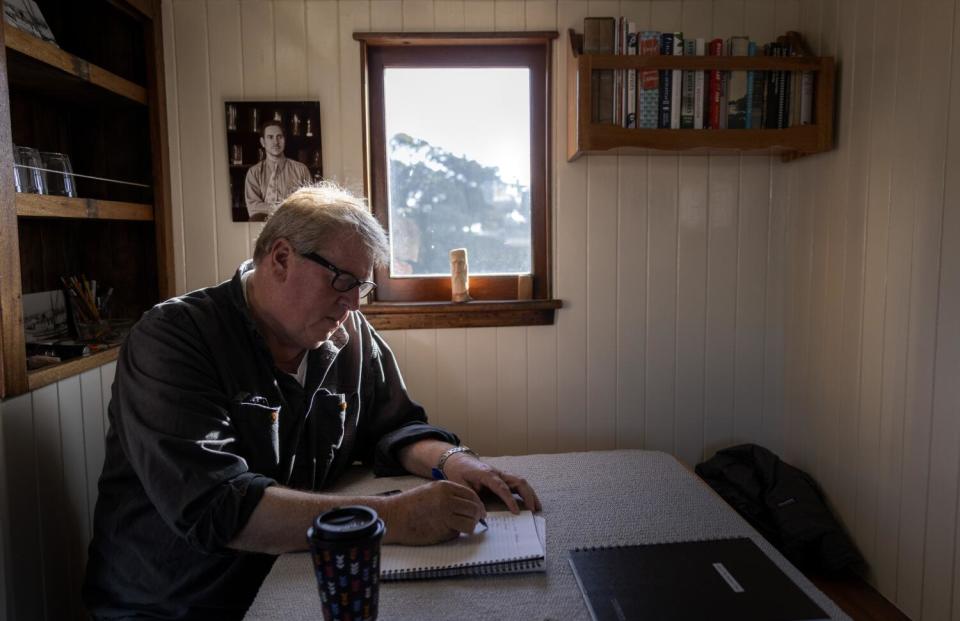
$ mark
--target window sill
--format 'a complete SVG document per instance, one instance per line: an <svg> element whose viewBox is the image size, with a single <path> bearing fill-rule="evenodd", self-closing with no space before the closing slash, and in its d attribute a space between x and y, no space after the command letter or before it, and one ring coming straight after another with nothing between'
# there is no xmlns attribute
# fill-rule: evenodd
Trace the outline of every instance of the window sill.
<svg viewBox="0 0 960 621"><path fill-rule="evenodd" d="M374 327L379 330L455 328L550 325L554 323L555 310L562 307L562 300L531 300L527 301L474 301L466 303L432 302L401 303L397 302L374 302L361 306L361 311Z"/></svg>

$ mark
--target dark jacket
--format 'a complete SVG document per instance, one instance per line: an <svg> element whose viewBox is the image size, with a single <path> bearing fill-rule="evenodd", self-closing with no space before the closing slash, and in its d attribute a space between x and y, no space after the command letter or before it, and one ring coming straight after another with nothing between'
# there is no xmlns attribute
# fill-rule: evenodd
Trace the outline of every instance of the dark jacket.
<svg viewBox="0 0 960 621"><path fill-rule="evenodd" d="M245 305L240 274L252 267L248 261L228 282L164 302L146 313L132 331L120 353L108 413L110 422L84 590L85 602L96 617L241 618L270 569L274 556L239 552L224 547L245 525L267 486L275 484L316 491L330 484L356 459L371 465L380 476L403 473L395 451L426 436L459 443L454 435L427 424L423 409L409 399L391 351L359 312L352 312L341 329L319 348L310 352L305 387L277 368Z"/></svg>

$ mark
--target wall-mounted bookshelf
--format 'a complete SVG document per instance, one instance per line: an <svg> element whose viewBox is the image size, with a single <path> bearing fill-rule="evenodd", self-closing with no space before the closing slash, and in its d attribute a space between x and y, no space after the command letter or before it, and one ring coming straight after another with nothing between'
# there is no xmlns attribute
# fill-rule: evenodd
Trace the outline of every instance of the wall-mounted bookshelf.
<svg viewBox="0 0 960 621"><path fill-rule="evenodd" d="M568 34L567 119L567 158L572 161L585 154L647 154L688 152L698 154L781 154L787 159L828 150L833 146L834 62L833 57L699 56L654 56L599 54L583 54L583 36L570 29ZM814 123L779 129L662 129L628 128L613 124L592 122L591 77L594 71L632 69L671 69L695 71L787 71L810 72L815 76Z"/></svg>
<svg viewBox="0 0 960 621"><path fill-rule="evenodd" d="M36 0L56 40L56 46L6 23L2 30L4 52L0 61L0 103L0 180L0 344L3 348L0 369L0 397L8 397L41 387L117 359L116 343L107 349L28 371L23 306L24 296L61 289L61 276L82 274L113 290L111 319L133 320L155 303L172 294L169 204L161 36L158 0L101 0L79 3ZM76 196L17 192L14 183L14 144L69 155L73 165Z"/></svg>

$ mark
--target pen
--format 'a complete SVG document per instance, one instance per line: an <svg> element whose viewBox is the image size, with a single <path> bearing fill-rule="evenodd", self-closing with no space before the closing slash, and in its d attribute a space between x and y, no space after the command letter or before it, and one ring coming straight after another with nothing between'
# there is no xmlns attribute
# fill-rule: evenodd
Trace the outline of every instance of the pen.
<svg viewBox="0 0 960 621"><path fill-rule="evenodd" d="M440 469L436 468L432 468L432 478L435 480L447 480L445 475ZM485 528L489 528L485 520L481 518L479 521Z"/></svg>

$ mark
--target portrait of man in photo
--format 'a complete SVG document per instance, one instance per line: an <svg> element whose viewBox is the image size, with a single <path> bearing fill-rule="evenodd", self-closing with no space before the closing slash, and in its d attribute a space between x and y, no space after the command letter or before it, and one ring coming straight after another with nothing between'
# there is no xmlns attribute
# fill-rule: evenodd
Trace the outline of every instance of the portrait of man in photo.
<svg viewBox="0 0 960 621"><path fill-rule="evenodd" d="M231 220L235 222L265 222L287 197L301 187L323 180L319 101L246 101L228 100L223 103L226 134L227 175L229 180Z"/></svg>
<svg viewBox="0 0 960 621"><path fill-rule="evenodd" d="M264 123L261 129L259 142L265 153L265 158L257 164L251 166L247 172L244 184L245 203L250 221L265 221L287 196L300 187L310 183L311 175L307 166L295 160L287 158L284 153L286 142L283 125L280 121L271 120Z"/></svg>

